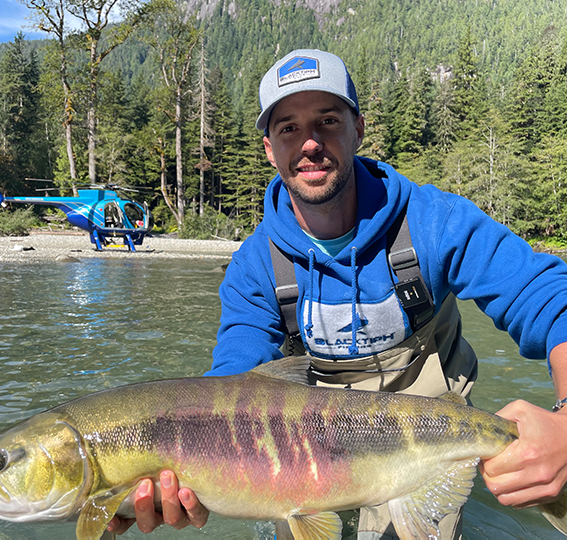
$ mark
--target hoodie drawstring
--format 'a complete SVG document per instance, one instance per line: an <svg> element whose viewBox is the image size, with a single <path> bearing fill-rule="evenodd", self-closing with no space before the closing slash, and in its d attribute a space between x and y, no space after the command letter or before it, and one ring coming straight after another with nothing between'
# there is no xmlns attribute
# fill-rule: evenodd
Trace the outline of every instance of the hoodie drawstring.
<svg viewBox="0 0 567 540"><path fill-rule="evenodd" d="M309 286L308 297L307 299L309 303L308 315L308 319L307 323L304 328L306 332L307 337L311 338L313 334L312 330L313 326L312 319L313 295L314 268L315 251L313 249L309 249Z"/></svg>
<svg viewBox="0 0 567 540"><path fill-rule="evenodd" d="M356 341L357 332L361 325L360 318L357 313L357 304L356 306L357 296L356 271L356 254L357 248L353 246L351 249L351 292L352 314L352 342L349 348L349 355L357 355L359 351Z"/></svg>

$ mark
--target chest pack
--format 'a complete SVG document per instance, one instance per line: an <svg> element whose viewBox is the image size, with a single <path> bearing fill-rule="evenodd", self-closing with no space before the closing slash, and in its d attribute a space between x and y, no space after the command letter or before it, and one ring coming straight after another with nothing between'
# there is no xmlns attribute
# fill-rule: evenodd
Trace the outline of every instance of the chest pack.
<svg viewBox="0 0 567 540"><path fill-rule="evenodd" d="M417 331L433 318L435 307L421 272L417 255L412 243L407 217L407 205L399 215L387 234L387 257L390 267L390 272L394 288L401 305L407 316L413 332ZM282 317L282 322L285 333L293 339L299 339L300 333L297 318L297 304L299 296L299 290L295 274L293 259L269 239L271 257L275 275L276 287L275 291Z"/></svg>

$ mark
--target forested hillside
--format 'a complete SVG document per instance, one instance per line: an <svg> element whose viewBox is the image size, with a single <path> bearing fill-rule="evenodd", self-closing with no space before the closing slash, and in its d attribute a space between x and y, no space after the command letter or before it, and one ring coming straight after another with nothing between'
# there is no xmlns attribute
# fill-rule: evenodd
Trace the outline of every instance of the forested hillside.
<svg viewBox="0 0 567 540"><path fill-rule="evenodd" d="M468 197L488 213L526 237L567 239L567 194L564 177L567 172L567 44L564 33L567 6L554 1L470 0L192 0L181 5L165 0L135 4L120 23L100 24L91 8L80 32L69 33L57 18L54 0L46 3L53 11L38 11L38 0L25 0L47 32L45 42L26 42L22 35L0 48L0 189L15 195L31 191L24 177L54 178L63 188L82 182L112 182L153 187L155 193L149 199L159 222L194 235L234 236L254 227L262 217L262 195L273 172L263 154L262 135L253 128L258 109L257 92L260 77L273 61L297 47L317 47L342 55L356 81L368 133L360 153L390 162L415 182L429 182ZM70 14L82 3L63 3Z"/></svg>

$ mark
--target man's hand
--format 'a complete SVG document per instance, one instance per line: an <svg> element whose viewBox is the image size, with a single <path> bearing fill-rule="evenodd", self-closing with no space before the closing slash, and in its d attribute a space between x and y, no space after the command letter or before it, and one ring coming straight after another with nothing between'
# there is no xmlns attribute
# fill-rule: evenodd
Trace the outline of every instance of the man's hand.
<svg viewBox="0 0 567 540"><path fill-rule="evenodd" d="M488 488L496 497L501 504L522 508L551 502L557 498L567 481L567 407L554 413L520 400L509 404L496 414L517 423L520 436L500 454L481 463L480 470Z"/></svg>
<svg viewBox="0 0 567 540"><path fill-rule="evenodd" d="M186 488L178 490L178 482L174 473L166 470L160 474L162 505L162 513L155 512L154 502L154 486L152 481L148 479L142 481L136 492L135 499L135 519L122 519L115 516L109 523L108 531L118 534L123 534L136 521L139 528L143 533L150 533L163 523L170 525L179 530L189 525L201 528L206 524L209 513L207 509L202 506L192 491Z"/></svg>

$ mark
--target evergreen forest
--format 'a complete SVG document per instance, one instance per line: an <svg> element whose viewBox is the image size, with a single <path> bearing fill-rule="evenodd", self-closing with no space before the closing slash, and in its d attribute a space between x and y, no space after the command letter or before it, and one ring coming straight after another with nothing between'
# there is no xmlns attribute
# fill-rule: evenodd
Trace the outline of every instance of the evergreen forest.
<svg viewBox="0 0 567 540"><path fill-rule="evenodd" d="M191 237L242 239L262 220L264 191L274 172L264 154L262 135L253 125L259 112L258 87L262 75L276 59L299 47L320 48L342 56L356 83L367 132L359 154L388 162L413 181L430 184L467 197L488 214L528 240L567 246L567 5L553 0L222 0L131 0L118 12L112 0L20 0L30 9L31 25L45 33L45 40L28 41L23 33L0 47L0 191L7 195L34 195L39 185L26 179L52 179L63 195L70 195L82 184L104 184L150 188L134 197L148 201L160 229Z"/></svg>

